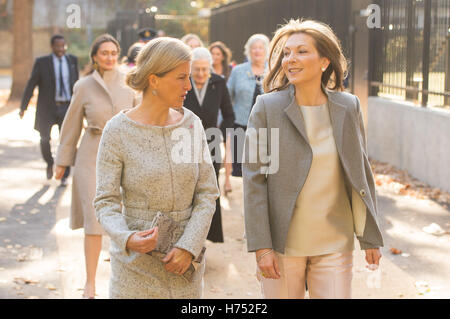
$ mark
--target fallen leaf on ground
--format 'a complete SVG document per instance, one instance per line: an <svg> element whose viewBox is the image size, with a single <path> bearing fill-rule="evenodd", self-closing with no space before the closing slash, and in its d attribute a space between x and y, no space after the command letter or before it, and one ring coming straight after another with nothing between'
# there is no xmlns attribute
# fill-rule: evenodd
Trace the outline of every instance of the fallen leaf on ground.
<svg viewBox="0 0 450 319"><path fill-rule="evenodd" d="M51 290L57 290L57 288L53 285L49 283L48 282L45 286L46 289Z"/></svg>
<svg viewBox="0 0 450 319"><path fill-rule="evenodd" d="M217 293L222 293L223 291L223 289L215 287L212 287L210 290L210 292Z"/></svg>
<svg viewBox="0 0 450 319"><path fill-rule="evenodd" d="M428 283L425 281L417 281L416 283L415 281L415 286L418 291L419 294L422 295L431 291L431 290Z"/></svg>
<svg viewBox="0 0 450 319"><path fill-rule="evenodd" d="M400 170L389 164L376 161L370 158L370 162L377 188L378 187L392 191L401 195L405 195L417 198L418 199L432 199L436 201L440 204L445 204L448 208L450 204L450 193L444 191L430 186L425 183L413 178L404 170Z"/></svg>
<svg viewBox="0 0 450 319"><path fill-rule="evenodd" d="M27 255L24 253L22 253L17 256L17 261L22 262L27 260Z"/></svg>
<svg viewBox="0 0 450 319"><path fill-rule="evenodd" d="M390 248L390 252L395 255L402 254L402 251L396 248L392 248L394 247Z"/></svg>
<svg viewBox="0 0 450 319"><path fill-rule="evenodd" d="M38 260L42 259L43 255L43 249L38 247L30 246L23 249L26 251L20 254L19 253L17 260L20 262L27 261Z"/></svg>
<svg viewBox="0 0 450 319"><path fill-rule="evenodd" d="M25 284L30 285L37 284L41 281L37 280L28 278L19 277L15 277L14 280L15 283L20 284Z"/></svg>

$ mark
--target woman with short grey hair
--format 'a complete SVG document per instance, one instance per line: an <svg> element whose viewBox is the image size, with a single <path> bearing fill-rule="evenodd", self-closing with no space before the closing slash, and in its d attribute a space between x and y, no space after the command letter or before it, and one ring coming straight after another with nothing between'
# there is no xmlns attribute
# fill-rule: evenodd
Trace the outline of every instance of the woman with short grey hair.
<svg viewBox="0 0 450 319"><path fill-rule="evenodd" d="M270 41L268 37L263 34L253 34L247 41L244 47L244 53L248 61L252 61L252 56L251 52L253 45L259 42L262 44L265 50L266 54L266 59L268 58L269 48Z"/></svg>
<svg viewBox="0 0 450 319"><path fill-rule="evenodd" d="M192 90L187 94L184 106L199 116L202 121L205 130L218 127L218 113L221 112L223 116L223 124L221 127L223 136L226 136L226 128L233 128L234 120L234 114L226 84L226 80L219 75L211 72L212 68L212 57L208 49L204 48L195 48L192 52L193 59L191 69L191 78ZM220 199L216 199L216 209L211 224L207 239L213 242L224 242L222 226ZM220 140L214 140L221 137L207 134L216 175L218 181L219 172L222 161L222 157L220 153L220 149L212 147L220 144Z"/></svg>
<svg viewBox="0 0 450 319"><path fill-rule="evenodd" d="M188 34L187 34L181 38L181 41L193 49L197 48L198 47L203 47L203 43L199 36L195 34L190 33Z"/></svg>
<svg viewBox="0 0 450 319"><path fill-rule="evenodd" d="M207 49L203 47L200 47L193 49L192 53L193 59L192 57L192 62L194 62L200 60L206 60L211 66L212 68L212 58L211 54L208 49Z"/></svg>

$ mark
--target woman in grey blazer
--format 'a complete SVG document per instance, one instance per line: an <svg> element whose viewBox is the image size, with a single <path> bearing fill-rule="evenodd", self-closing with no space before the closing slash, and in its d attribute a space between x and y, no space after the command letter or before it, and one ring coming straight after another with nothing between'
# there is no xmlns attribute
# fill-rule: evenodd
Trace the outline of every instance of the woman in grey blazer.
<svg viewBox="0 0 450 319"><path fill-rule="evenodd" d="M319 22L292 20L276 32L271 44L269 72L264 82L265 94L258 97L249 119L245 145L245 160L243 164L245 227L249 252L255 252L258 266L257 277L261 281L263 294L267 298L304 298L306 281L310 298L351 298L352 265L355 234L371 268L378 266L381 255L379 248L383 243L381 232L377 221L377 207L374 181L367 155L366 143L359 101L356 96L343 92L342 82L347 67L338 38L328 26Z"/></svg>

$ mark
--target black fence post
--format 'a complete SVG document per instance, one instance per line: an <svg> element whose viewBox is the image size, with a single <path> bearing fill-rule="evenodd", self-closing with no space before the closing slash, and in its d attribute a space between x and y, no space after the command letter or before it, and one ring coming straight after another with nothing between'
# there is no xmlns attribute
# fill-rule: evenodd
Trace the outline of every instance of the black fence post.
<svg viewBox="0 0 450 319"><path fill-rule="evenodd" d="M449 27L446 38L446 49L445 68L445 92L450 92L450 27ZM444 105L450 106L450 96L446 95L444 99Z"/></svg>
<svg viewBox="0 0 450 319"><path fill-rule="evenodd" d="M431 0L425 0L424 5L424 19L423 42L422 67L422 76L423 80L422 85L422 106L426 108L428 101L429 78L430 56L430 44L431 16Z"/></svg>
<svg viewBox="0 0 450 319"><path fill-rule="evenodd" d="M385 12L386 5L384 0L378 0L374 3L378 5L383 9L382 11L381 28L373 28L369 30L369 79L368 83L369 87L369 96L377 96L380 90L380 86L374 84L374 82L381 83L383 82L383 70L385 65L383 57L384 57L385 40L384 38L386 34L385 30L385 26L387 23L387 15Z"/></svg>
<svg viewBox="0 0 450 319"><path fill-rule="evenodd" d="M418 91L408 89L408 87L415 87L414 76L415 66L415 49L414 51L415 43L415 0L408 0L407 5L407 32L406 55L407 59L406 70L406 87L407 85L406 94L406 99L416 100L417 102L418 96Z"/></svg>

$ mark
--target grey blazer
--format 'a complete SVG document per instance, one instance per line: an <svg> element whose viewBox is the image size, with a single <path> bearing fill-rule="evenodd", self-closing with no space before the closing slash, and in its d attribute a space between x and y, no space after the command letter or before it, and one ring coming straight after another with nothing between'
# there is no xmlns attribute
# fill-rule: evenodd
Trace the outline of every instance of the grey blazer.
<svg viewBox="0 0 450 319"><path fill-rule="evenodd" d="M282 91L265 94L258 97L250 115L245 141L243 170L244 192L245 227L249 252L265 248L271 248L280 253L284 253L287 234L297 198L306 180L312 161L312 150L308 142L302 114L295 100L293 85ZM345 183L352 205L352 210L355 218L355 200L359 201L364 215L362 227L356 234L362 249L376 248L384 245L377 217L377 206L374 180L368 158L363 122L358 97L347 93L328 91L329 109L333 132L340 160L344 169ZM274 159L272 152L279 148L278 170L264 170L268 159L257 156L256 162L250 151L255 137L258 137L258 148L267 148L269 156ZM272 128L278 128L279 137L272 142ZM260 135L260 128L268 128L267 137Z"/></svg>

